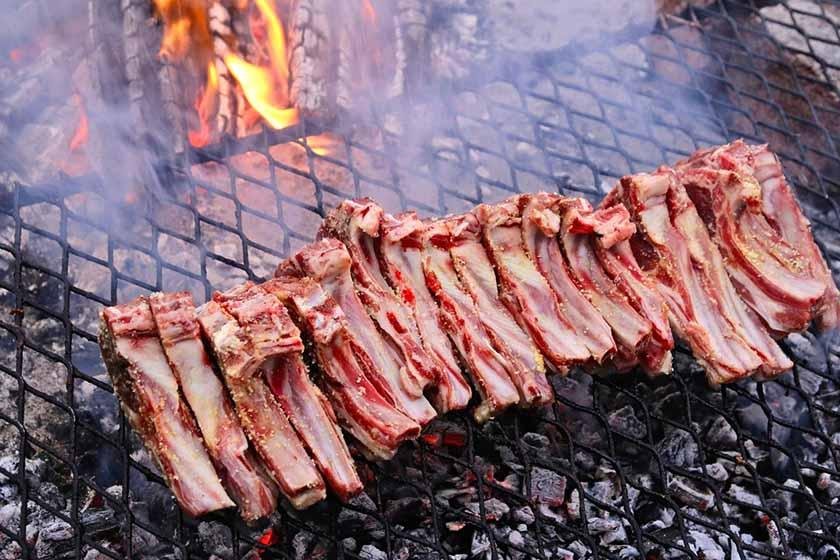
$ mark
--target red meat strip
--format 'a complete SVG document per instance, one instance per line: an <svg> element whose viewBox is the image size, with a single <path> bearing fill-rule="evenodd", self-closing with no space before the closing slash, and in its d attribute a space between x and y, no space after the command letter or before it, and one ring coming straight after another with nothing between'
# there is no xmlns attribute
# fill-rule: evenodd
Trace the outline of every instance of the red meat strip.
<svg viewBox="0 0 840 560"><path fill-rule="evenodd" d="M711 233L726 258L728 270L744 299L778 335L805 329L815 318L822 329L836 328L840 322L840 295L829 268L813 238L810 225L785 178L780 161L765 145L749 146L740 139L728 145L701 151L678 165L682 180Z"/></svg>
<svg viewBox="0 0 840 560"><path fill-rule="evenodd" d="M196 309L199 323L213 350L246 433L283 493L295 508L303 509L323 499L326 494L324 482L266 382L264 367L266 359L247 331L223 305L238 294L234 292L228 295L216 293L213 300ZM264 341L265 346L283 347L292 352L301 352L303 347L299 337L296 342L290 336L288 340Z"/></svg>
<svg viewBox="0 0 840 560"><path fill-rule="evenodd" d="M427 287L439 305L442 329L449 334L465 365L481 398L480 404L474 409L473 414L477 421L482 422L499 414L510 406L521 401L527 407L534 399L520 399L520 393L512 378L519 373L518 368L494 348L474 301L458 279L450 251L452 243L448 225L443 221L436 221L427 224L421 235L422 249L422 267Z"/></svg>
<svg viewBox="0 0 840 560"><path fill-rule="evenodd" d="M706 231L694 206L672 170L663 168L653 174L641 174L624 178L606 200L604 208L622 201L636 221L639 232L634 238L634 252L644 268L657 280L659 289L666 299L672 322L678 334L689 343L696 357L705 365L710 383L715 384L729 382L759 371L771 376L789 368L793 365L764 329L759 320L740 300L725 271L722 257Z"/></svg>
<svg viewBox="0 0 840 560"><path fill-rule="evenodd" d="M439 413L466 408L473 392L462 373L451 343L441 324L442 318L436 302L426 286L422 263L422 236L425 226L413 212L395 216L383 215L379 248L384 271L404 305L411 310L427 354L437 362L436 369L440 373L433 395L433 402Z"/></svg>
<svg viewBox="0 0 840 560"><path fill-rule="evenodd" d="M413 385L411 392L416 395L422 394L425 387L435 382L442 373L439 362L426 352L417 326L409 309L402 304L388 283L381 269L376 249L384 210L369 198L354 201L346 200L326 216L319 233L322 238L336 238L345 244L352 259L351 273L359 296L369 313L392 346L398 351L406 370L405 381Z"/></svg>
<svg viewBox="0 0 840 560"><path fill-rule="evenodd" d="M314 355L322 373L321 385L332 403L340 424L351 434L375 457L381 459L391 458L403 441L417 437L420 431L420 426L395 408L390 400L382 395L370 379L375 369L375 365L353 332L341 308L317 283L307 277L295 277L286 275L269 281L263 287L284 302L293 312L314 343Z"/></svg>
<svg viewBox="0 0 840 560"><path fill-rule="evenodd" d="M277 402L283 410L332 490L345 501L362 491L362 484L358 476L348 449L335 420L335 414L323 395L310 379L300 351L287 350L296 344L287 342L300 338L300 333L282 303L262 286L248 283L238 289L235 295L228 293L229 297L224 305L251 337L256 350L266 360L261 368Z"/></svg>
<svg viewBox="0 0 840 560"><path fill-rule="evenodd" d="M528 335L518 324L499 298L499 291L493 266L481 242L479 221L472 213L445 219L450 234L452 262L463 286L473 299L478 310L478 314L493 345L507 360L511 367L508 372L520 392L521 405L539 405L553 401L553 394L546 377L543 356Z"/></svg>
<svg viewBox="0 0 840 560"><path fill-rule="evenodd" d="M209 453L215 464L224 484L238 504L241 515L248 522L270 515L277 507L277 488L267 475L260 460L254 455L224 387L214 371L201 338L192 298L189 292L153 293L149 301L167 359L179 383L184 396L194 414Z"/></svg>
<svg viewBox="0 0 840 560"><path fill-rule="evenodd" d="M173 493L184 511L193 516L198 516L235 505L226 492L203 444L201 436L186 402L181 398L177 381L167 361L147 299L142 297L126 304L107 308L101 313L100 334L100 347L117 395L127 418L157 463Z"/></svg>
<svg viewBox="0 0 840 560"><path fill-rule="evenodd" d="M587 347L585 338L579 337L557 296L525 250L518 199L514 198L498 204L478 206L473 213L482 227L482 236L487 254L494 265L499 281L499 298L519 324L530 336L544 356L560 371L567 370L569 366L594 360L600 364L607 352L595 354Z"/></svg>
<svg viewBox="0 0 840 560"><path fill-rule="evenodd" d="M384 338L367 312L357 293L351 275L351 257L344 245L336 239L324 239L303 248L278 269L278 276L284 275L284 271L295 267L318 283L336 302L343 312L352 331L374 363L371 380L381 393L391 400L399 409L423 427L436 416L435 410L420 391L415 378L409 374L397 350Z"/></svg>

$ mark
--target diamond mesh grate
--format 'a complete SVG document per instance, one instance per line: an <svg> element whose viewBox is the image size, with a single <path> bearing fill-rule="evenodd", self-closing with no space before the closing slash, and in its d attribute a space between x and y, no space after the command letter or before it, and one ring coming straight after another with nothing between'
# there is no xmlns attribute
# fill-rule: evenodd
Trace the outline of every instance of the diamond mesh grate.
<svg viewBox="0 0 840 560"><path fill-rule="evenodd" d="M157 202L115 216L100 188L80 183L60 191L15 185L3 192L0 207L0 303L13 312L0 318L0 373L13 398L0 407L0 434L25 457L42 459L70 499L58 504L30 481L24 460L0 475L15 482L23 505L16 515L0 517L2 535L23 545L32 511L45 510L70 525L72 535L58 554L70 558L207 558L214 538L223 542L225 554L237 558L562 558L567 557L618 558L836 558L840 547L840 463L840 345L810 334L790 336L783 344L797 364L793 372L771 382L749 381L711 391L684 348L675 355L675 374L653 382L636 375L593 378L578 372L554 381L558 402L539 412L510 413L479 428L464 414L449 414L387 464L359 462L369 496L345 507L331 500L304 513L278 512L270 536L221 514L199 523L181 516L118 409L96 345L97 313L103 307L154 290L190 289L198 301L244 280L269 276L278 260L313 239L323 213L344 198L370 195L391 211L412 208L429 215L456 212L521 191L553 189L598 200L618 176L680 159L701 147L737 138L768 142L779 153L833 268L840 268L840 131L839 5L793 0L779 4L722 1L662 20L652 34L585 52L568 52L516 71L517 77L447 91L439 103L422 105L413 123L432 113L441 121L433 136L413 130L394 132L384 107L375 125L345 133L328 155L318 155L305 142L277 143L307 135L305 128L285 137L273 132L188 155L174 187ZM41 557L32 541L20 551L24 559ZM93 512L109 510L107 523Z"/></svg>

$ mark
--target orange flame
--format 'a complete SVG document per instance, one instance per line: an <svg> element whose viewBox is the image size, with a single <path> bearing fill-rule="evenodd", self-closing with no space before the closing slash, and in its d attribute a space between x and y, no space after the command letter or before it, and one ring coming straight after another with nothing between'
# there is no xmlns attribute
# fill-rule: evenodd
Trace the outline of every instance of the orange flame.
<svg viewBox="0 0 840 560"><path fill-rule="evenodd" d="M307 136L305 139L300 138L296 141L301 142L305 141L306 145L317 155L322 156L328 155L334 152L335 147L339 144L339 139L336 135L329 133L321 133L323 134Z"/></svg>
<svg viewBox="0 0 840 560"><path fill-rule="evenodd" d="M263 67L249 63L241 57L232 53L225 56L224 61L233 76L242 88L243 94L254 110L258 112L269 125L276 129L286 128L295 124L300 120L297 109L288 107L288 92L289 70L286 55L286 41L280 18L269 0L253 0L261 15L268 45L269 67Z"/></svg>
<svg viewBox="0 0 840 560"><path fill-rule="evenodd" d="M362 0L363 6L363 14L368 23L372 25L376 25L377 21L377 14L371 0Z"/></svg>
<svg viewBox="0 0 840 560"><path fill-rule="evenodd" d="M210 61L207 68L207 83L196 99L195 106L199 120L199 126L198 130L190 130L188 134L189 143L195 147L202 147L208 144L212 138L212 134L210 126L210 120L215 113L219 81L218 72L214 63Z"/></svg>
<svg viewBox="0 0 840 560"><path fill-rule="evenodd" d="M205 55L211 51L212 40L209 29L206 0L153 0L157 12L164 24L164 33L158 55L163 59L173 61L182 61L188 54Z"/></svg>
<svg viewBox="0 0 840 560"><path fill-rule="evenodd" d="M69 148L71 152L76 151L83 147L87 143L89 136L89 122L84 102L79 94L74 94L73 97L74 104L79 108L79 120L76 130L69 143Z"/></svg>

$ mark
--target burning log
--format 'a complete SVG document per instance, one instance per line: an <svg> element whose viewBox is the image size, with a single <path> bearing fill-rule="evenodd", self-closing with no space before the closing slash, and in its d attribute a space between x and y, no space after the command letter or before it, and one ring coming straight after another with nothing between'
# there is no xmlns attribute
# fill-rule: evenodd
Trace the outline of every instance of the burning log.
<svg viewBox="0 0 840 560"><path fill-rule="evenodd" d="M332 77L335 70L334 59L335 46L330 43L331 25L327 10L330 6L320 0L298 0L293 4L289 24L290 100L304 115L326 117L334 111L331 100L335 99L335 83Z"/></svg>
<svg viewBox="0 0 840 560"><path fill-rule="evenodd" d="M234 40L230 11L221 1L214 1L209 9L209 26L212 38L213 54L213 63L217 75L218 91L218 108L216 113L215 126L216 133L220 135L225 134L236 135L238 122L236 118L238 105L237 100L236 85L223 59L232 51L230 46Z"/></svg>

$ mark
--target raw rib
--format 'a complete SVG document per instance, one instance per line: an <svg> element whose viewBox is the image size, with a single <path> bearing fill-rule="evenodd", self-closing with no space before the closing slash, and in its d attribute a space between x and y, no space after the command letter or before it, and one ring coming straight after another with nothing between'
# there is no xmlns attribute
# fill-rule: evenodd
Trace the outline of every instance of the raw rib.
<svg viewBox="0 0 840 560"><path fill-rule="evenodd" d="M724 269L722 258L707 233L692 203L670 169L662 168L654 174L641 174L624 178L605 202L605 208L622 200L637 223L640 232L634 237L634 252L644 268L658 281L658 286L668 305L674 329L690 344L695 355L706 367L708 378L713 384L730 382L760 370L769 375L788 369L792 364L765 331L756 316L740 301Z"/></svg>
<svg viewBox="0 0 840 560"><path fill-rule="evenodd" d="M422 427L436 416L435 410L422 394L417 395L414 380L410 378L397 352L382 336L357 295L350 271L351 259L347 249L340 241L333 239L324 239L303 248L281 267L288 268L293 264L318 283L336 302L343 312L352 331L376 366L371 373L371 380L380 392ZM278 275L283 275L283 270L278 268Z"/></svg>
<svg viewBox="0 0 840 560"><path fill-rule="evenodd" d="M374 456L381 459L390 459L403 441L417 437L420 431L420 426L393 406L370 381L369 377L375 366L352 331L344 314L335 301L314 281L305 277L282 276L264 283L264 288L288 305L314 343L314 355L322 373L321 384L331 401L342 426L350 433Z"/></svg>
<svg viewBox="0 0 840 560"><path fill-rule="evenodd" d="M225 307L246 330L254 343L256 351L265 361L261 369L265 372L266 380L275 398L318 467L330 488L344 501L357 494L363 489L345 441L335 422L334 412L319 390L311 381L301 353L293 341L300 339L300 332L279 300L262 286L246 284L233 294L229 291Z"/></svg>
<svg viewBox="0 0 840 560"><path fill-rule="evenodd" d="M593 360L599 363L604 359L606 352L594 354L587 346L584 338L578 337L574 327L565 314L564 307L525 250L518 199L514 198L494 205L482 204L475 209L474 214L481 226L482 237L489 257L495 268L499 281L499 297L522 328L529 334L542 354L560 371L566 371L569 366Z"/></svg>
<svg viewBox="0 0 840 560"><path fill-rule="evenodd" d="M180 396L178 384L164 353L147 299L140 297L129 303L104 309L101 315L99 340L103 358L125 415L157 463L173 493L181 506L189 515L198 516L235 505L225 491L202 441L201 436L187 405Z"/></svg>
<svg viewBox="0 0 840 560"><path fill-rule="evenodd" d="M562 284L567 271L580 294L587 298L597 311L600 321L578 323L586 326L593 325L596 329L590 336L602 332L602 325L607 326L607 333L612 332L618 350L611 363L620 370L629 369L639 362L638 356L650 335L651 323L633 309L624 293L602 267L596 252L596 238L593 231L579 231L578 224L585 216L591 216L592 209L588 202L580 198L567 198L557 195L543 193L532 197L527 202L523 215L526 222L531 222L531 228L540 230L529 234L531 238L537 236L543 256L536 261L549 264L548 274L557 278L555 283ZM559 233L560 248L554 236ZM613 232L612 238L622 235Z"/></svg>
<svg viewBox="0 0 840 560"><path fill-rule="evenodd" d="M500 300L495 272L480 239L480 224L473 214L466 214L445 219L450 234L452 262L463 286L475 302L479 317L494 347L504 356L510 365L508 372L520 393L520 404L524 406L544 404L553 401L553 394L546 378L543 357L526 332L519 326Z"/></svg>
<svg viewBox="0 0 840 560"><path fill-rule="evenodd" d="M671 370L674 341L668 318L668 308L653 279L642 271L632 251L629 240L616 242L608 249L597 239L594 244L594 249L600 264L609 277L619 288L626 299L638 315L650 323L651 330L647 339L636 351L643 369L650 375L668 374ZM619 205L613 207L621 210L629 221L629 214L624 206Z"/></svg>
<svg viewBox="0 0 840 560"><path fill-rule="evenodd" d="M594 356L603 356L615 349L615 342L611 333L610 326L591 302L579 289L571 277L557 238L561 224L557 211L564 198L560 196L547 193L540 193L532 195L523 195L520 200L523 221L522 228L524 245L533 261L559 299L570 322L575 325L578 336L584 338L586 346Z"/></svg>
<svg viewBox="0 0 840 560"><path fill-rule="evenodd" d="M355 201L344 201L326 216L319 232L319 237L333 237L344 243L352 259L352 275L359 297L378 326L400 355L408 374L405 378L410 384L407 388L414 396L421 396L426 386L435 382L442 373L436 360L427 354L417 327L410 312L399 300L385 278L381 269L376 249L384 210L368 198Z"/></svg>
<svg viewBox="0 0 840 560"><path fill-rule="evenodd" d="M433 395L433 401L439 413L466 408L473 392L463 376L449 339L441 326L441 319L437 304L426 286L422 264L422 234L425 228L422 221L418 219L415 213L407 213L396 216L384 215L381 225L381 236L379 248L384 270L405 306L412 311L426 352L437 361L437 368L440 373Z"/></svg>
<svg viewBox="0 0 840 560"><path fill-rule="evenodd" d="M264 372L259 368L266 362L255 347L245 328L239 325L234 316L223 307L224 295L216 293L214 299L197 309L198 319L205 336L209 340L246 433L283 493L295 508L303 509L323 499L326 495L324 482L265 381ZM283 343L288 348L294 344Z"/></svg>
<svg viewBox="0 0 840 560"><path fill-rule="evenodd" d="M189 292L155 293L149 299L152 312L168 362L195 417L208 450L225 486L232 494L244 519L251 521L267 516L277 508L277 488L265 472L261 461L254 455L224 387L214 371L201 339L192 298Z"/></svg>
<svg viewBox="0 0 840 560"><path fill-rule="evenodd" d="M422 247L422 266L426 285L439 305L442 329L449 334L465 365L481 398L480 403L472 413L479 423L499 414L511 405L520 402L520 395L517 387L512 380L512 375L517 373L516 367L493 347L472 297L463 288L457 276L450 251L451 239L447 224L441 220L427 224L421 235Z"/></svg>
<svg viewBox="0 0 840 560"><path fill-rule="evenodd" d="M773 330L783 333L803 329L812 318L816 318L821 329L826 330L840 326L840 295L829 268L813 238L810 226L785 178L780 161L765 145L749 146L740 139L730 144L701 151L677 165L681 173L704 168L737 172L740 180L728 179L704 197L714 208L718 243L727 245L732 258L738 257L738 282L747 301L762 317ZM727 212L737 211L742 220L735 220L734 216L717 215L717 209L728 206ZM692 197L697 198L703 191L689 190ZM819 285L823 292L813 301ZM732 224L719 223L730 216Z"/></svg>

